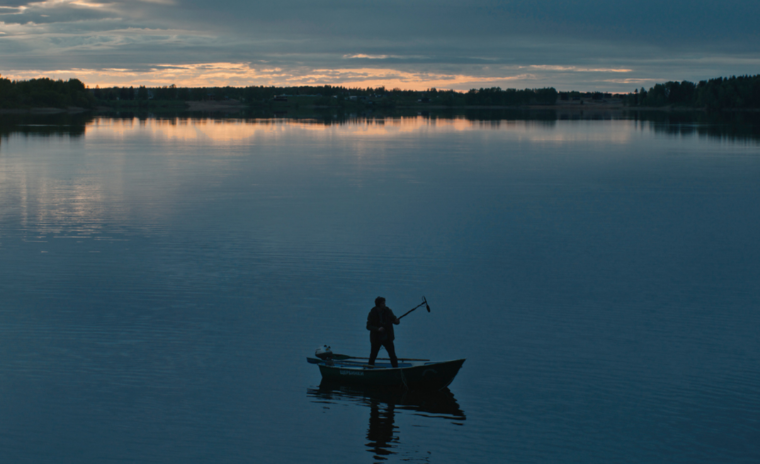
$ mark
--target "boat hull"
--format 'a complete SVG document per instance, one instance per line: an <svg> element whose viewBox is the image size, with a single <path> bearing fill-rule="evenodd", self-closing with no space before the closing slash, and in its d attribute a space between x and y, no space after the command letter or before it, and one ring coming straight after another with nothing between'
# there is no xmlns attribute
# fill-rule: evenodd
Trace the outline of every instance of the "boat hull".
<svg viewBox="0 0 760 464"><path fill-rule="evenodd" d="M448 386L454 379L465 360L461 359L452 361L417 363L406 366L401 366L397 368L387 367L373 367L351 363L336 362L332 364L321 362L318 365L324 381L334 383L369 386L386 387L405 387L411 389L440 389Z"/></svg>

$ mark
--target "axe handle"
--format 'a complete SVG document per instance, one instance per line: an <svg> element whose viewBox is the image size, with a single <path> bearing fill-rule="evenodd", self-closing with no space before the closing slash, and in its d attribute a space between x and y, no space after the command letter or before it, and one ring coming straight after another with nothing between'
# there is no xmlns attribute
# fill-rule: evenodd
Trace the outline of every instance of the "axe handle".
<svg viewBox="0 0 760 464"><path fill-rule="evenodd" d="M408 311L404 314L402 316L398 317L399 320L412 312L422 306L428 303L427 302L426 300L425 300L417 306Z"/></svg>

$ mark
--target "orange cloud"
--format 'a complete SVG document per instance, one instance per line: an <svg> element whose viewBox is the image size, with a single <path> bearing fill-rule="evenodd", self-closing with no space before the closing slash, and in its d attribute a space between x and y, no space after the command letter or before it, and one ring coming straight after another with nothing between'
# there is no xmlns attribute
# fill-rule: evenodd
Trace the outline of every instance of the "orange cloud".
<svg viewBox="0 0 760 464"><path fill-rule="evenodd" d="M265 67L257 68L245 63L218 62L214 63L170 65L165 63L145 70L121 68L90 69L78 68L63 70L42 71L38 70L10 71L5 76L11 79L28 79L42 77L61 79L77 78L91 87L132 86L167 86L172 84L185 87L241 86L261 85L288 86L311 85L330 85L352 87L374 87L399 88L413 90L425 90L432 87L443 89L465 90L479 86L495 86L502 82L535 80L535 75L525 74L509 76L480 76L461 74L449 74L407 71L389 68L290 69Z"/></svg>
<svg viewBox="0 0 760 464"><path fill-rule="evenodd" d="M587 68L575 66L542 65L531 65L526 68L541 70L546 71L556 71L579 72L602 72L621 73L625 73L632 72L632 69L622 68Z"/></svg>

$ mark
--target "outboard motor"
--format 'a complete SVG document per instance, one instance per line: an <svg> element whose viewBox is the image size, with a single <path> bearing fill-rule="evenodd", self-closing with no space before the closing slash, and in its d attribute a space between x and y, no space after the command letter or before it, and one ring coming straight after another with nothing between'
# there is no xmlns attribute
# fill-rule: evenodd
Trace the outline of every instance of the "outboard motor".
<svg viewBox="0 0 760 464"><path fill-rule="evenodd" d="M327 360L332 359L333 355L332 350L331 352L331 347L327 345L323 345L325 346L318 348L315 352L315 356L323 360Z"/></svg>

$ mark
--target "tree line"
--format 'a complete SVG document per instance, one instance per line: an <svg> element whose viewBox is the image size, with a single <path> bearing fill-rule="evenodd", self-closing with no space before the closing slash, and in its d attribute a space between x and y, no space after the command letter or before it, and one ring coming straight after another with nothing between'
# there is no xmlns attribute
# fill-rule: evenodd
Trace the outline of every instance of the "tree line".
<svg viewBox="0 0 760 464"><path fill-rule="evenodd" d="M95 102L95 98L87 90L84 84L77 79L71 79L67 81L44 78L33 79L24 81L14 81L0 77L0 108L49 107L66 107L73 106L85 108L91 108Z"/></svg>
<svg viewBox="0 0 760 464"><path fill-rule="evenodd" d="M354 97L382 102L383 99L403 104L414 103L425 103L449 106L517 106L535 104L543 105L556 103L558 93L554 88L520 90L514 89L489 88L473 89L465 94L451 90L439 90L432 88L424 91L393 89L383 87L352 88L341 86L293 86L287 87L271 86L182 88L173 86L147 88L143 87L119 87L95 89L93 93L96 99L101 101L132 100L195 101L233 99L253 104L269 102L278 97L318 97L323 99L315 103L329 104L329 98L345 98Z"/></svg>
<svg viewBox="0 0 760 464"><path fill-rule="evenodd" d="M648 90L642 88L624 96L627 106L652 107L677 106L703 108L710 110L731 109L755 109L760 108L760 75L753 76L736 76L706 80L695 83L687 81L678 82L672 81L655 85Z"/></svg>
<svg viewBox="0 0 760 464"><path fill-rule="evenodd" d="M157 87L117 87L88 89L79 79L71 79L67 81L45 78L17 81L0 78L0 107L7 108L40 107L59 107L76 106L87 108L100 104L110 106L117 102L131 102L139 106L150 101L173 102L219 100L234 99L253 106L268 104L278 97L314 97L314 105L332 106L337 101L353 98L360 102L371 102L379 106L413 106L420 103L443 106L504 106L551 105L556 102L559 94L554 88L530 89L503 89L499 87L472 89L466 93L431 88L424 91L393 89L383 87L352 88L341 86L292 86L286 87L270 86L228 87L178 87L174 85Z"/></svg>
<svg viewBox="0 0 760 464"><path fill-rule="evenodd" d="M339 101L353 100L382 107L428 105L455 107L470 106L502 106L553 105L559 100L593 99L598 100L612 97L612 95L598 92L558 92L553 88L529 89L503 89L499 87L472 89L465 93L432 88L424 91L393 89L382 87L352 88L341 86L307 86L191 87L164 86L158 87L116 87L88 89L79 79L59 80L43 78L20 81L13 81L0 77L0 108L51 107L75 106L89 109L98 104L110 106L119 101L141 106L151 101L178 102L234 99L251 106L269 105L277 98L298 97L311 97L312 104L319 106L336 106ZM620 96L628 107L651 107L680 106L712 110L760 108L760 75L710 79L694 83L688 81L659 83L648 89L642 88Z"/></svg>
<svg viewBox="0 0 760 464"><path fill-rule="evenodd" d="M465 94L465 104L468 106L513 106L536 105L551 105L555 104L559 93L553 88L531 89L520 90L514 89L507 89L503 90L498 87L493 88L481 89L477 90L473 89Z"/></svg>

